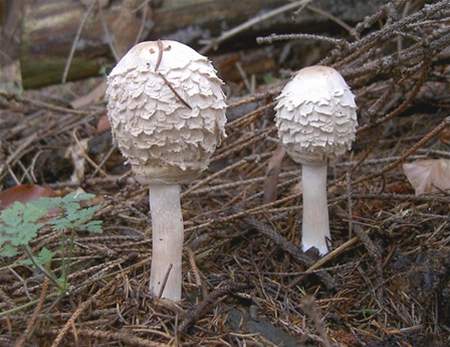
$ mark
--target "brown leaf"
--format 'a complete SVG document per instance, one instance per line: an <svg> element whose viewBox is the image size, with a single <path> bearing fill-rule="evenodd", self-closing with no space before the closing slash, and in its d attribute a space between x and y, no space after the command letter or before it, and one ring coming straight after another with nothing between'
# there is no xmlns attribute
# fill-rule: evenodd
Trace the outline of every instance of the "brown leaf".
<svg viewBox="0 0 450 347"><path fill-rule="evenodd" d="M103 99L106 89L106 83L104 80L91 91L87 94L77 98L77 99L73 100L70 104L74 109L79 109L96 103Z"/></svg>
<svg viewBox="0 0 450 347"><path fill-rule="evenodd" d="M388 184L386 187L386 191L390 193L402 194L409 193L410 193L411 187L408 183L404 182L393 182L395 183Z"/></svg>
<svg viewBox="0 0 450 347"><path fill-rule="evenodd" d="M404 172L415 191L416 195L427 193L436 192L440 190L446 190L450 189L450 160L446 159L433 159L431 160L421 160L410 163L403 164L403 168Z"/></svg>
<svg viewBox="0 0 450 347"><path fill-rule="evenodd" d="M110 27L111 34L113 35L113 45L119 59L133 46L139 35L142 20L138 18L135 10L143 2L135 0L124 0L119 15L115 18Z"/></svg>
<svg viewBox="0 0 450 347"><path fill-rule="evenodd" d="M103 114L99 119L97 123L96 131L97 133L101 133L105 131L110 129L110 123L108 118L106 114Z"/></svg>
<svg viewBox="0 0 450 347"><path fill-rule="evenodd" d="M277 149L275 151L269 161L266 173L266 177L264 187L264 204L269 203L275 201L277 197L277 187L281 164L283 159L285 155L285 150L282 145L278 145Z"/></svg>
<svg viewBox="0 0 450 347"><path fill-rule="evenodd" d="M88 149L88 139L81 140L77 140L77 143L67 148L65 155L66 158L70 158L73 162L74 170L71 176L71 182L78 184L83 181L85 176L86 160L86 153Z"/></svg>
<svg viewBox="0 0 450 347"><path fill-rule="evenodd" d="M443 143L448 145L449 143L450 145L450 128L446 127L448 128L446 128L440 132L439 136L439 140Z"/></svg>
<svg viewBox="0 0 450 347"><path fill-rule="evenodd" d="M6 208L12 204L17 201L24 203L44 197L51 197L56 195L56 192L49 188L31 184L22 184L10 188L1 192L0 193L0 209Z"/></svg>

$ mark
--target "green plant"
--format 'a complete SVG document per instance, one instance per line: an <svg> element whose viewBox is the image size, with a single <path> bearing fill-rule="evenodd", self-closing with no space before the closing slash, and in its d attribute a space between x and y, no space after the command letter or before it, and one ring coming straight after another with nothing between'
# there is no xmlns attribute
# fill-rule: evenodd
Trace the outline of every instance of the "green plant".
<svg viewBox="0 0 450 347"><path fill-rule="evenodd" d="M93 233L101 232L102 221L92 219L99 206L82 207L79 203L94 198L92 194L74 192L62 197L43 198L25 203L17 202L0 213L0 257L7 258L15 257L23 251L29 259L21 260L19 264L33 266L40 270L64 292L67 288L67 267L64 259L62 265L62 274L59 278L49 269L54 253L45 247L41 248L37 254L33 254L29 244L39 233L42 228L49 227L54 231L60 231L64 238L61 244L63 256L67 253L65 247L67 243L66 231L80 231L84 230Z"/></svg>

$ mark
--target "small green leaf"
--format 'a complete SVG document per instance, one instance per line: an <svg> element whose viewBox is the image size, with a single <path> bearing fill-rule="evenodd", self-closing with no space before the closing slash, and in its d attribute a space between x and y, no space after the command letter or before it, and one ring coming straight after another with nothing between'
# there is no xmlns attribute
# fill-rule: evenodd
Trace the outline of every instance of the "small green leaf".
<svg viewBox="0 0 450 347"><path fill-rule="evenodd" d="M56 281L61 289L62 292L65 292L68 288L69 284L67 280L67 276L63 275L62 275L56 279Z"/></svg>
<svg viewBox="0 0 450 347"><path fill-rule="evenodd" d="M70 219L73 221L77 221L78 225L92 219L96 211L98 210L99 206L90 206L92 207L85 208L81 210L77 211L76 215L72 215Z"/></svg>
<svg viewBox="0 0 450 347"><path fill-rule="evenodd" d="M37 236L39 230L42 226L42 224L24 223L16 227L16 232L14 236L10 238L10 240L11 244L15 246L26 245Z"/></svg>
<svg viewBox="0 0 450 347"><path fill-rule="evenodd" d="M4 237L13 238L14 238L17 233L17 231L20 226L14 226L4 225L2 229L2 233L6 236Z"/></svg>
<svg viewBox="0 0 450 347"><path fill-rule="evenodd" d="M35 205L38 208L49 210L60 206L62 202L62 199L58 197L52 197L50 198L44 197L42 198L41 198L32 202L34 206Z"/></svg>
<svg viewBox="0 0 450 347"><path fill-rule="evenodd" d="M60 231L68 229L71 227L71 223L68 219L64 218L60 218L50 221L50 223L53 227L54 230L58 230Z"/></svg>
<svg viewBox="0 0 450 347"><path fill-rule="evenodd" d="M101 233L102 231L102 221L98 220L95 220L88 223L83 226L83 229L91 233Z"/></svg>
<svg viewBox="0 0 450 347"><path fill-rule="evenodd" d="M40 252L36 255L35 254L34 259L39 265L44 266L49 265L54 256L54 253L45 247L43 247ZM32 266L34 265L31 259L24 259L19 262L20 264L25 265Z"/></svg>
<svg viewBox="0 0 450 347"><path fill-rule="evenodd" d="M73 202L68 202L70 203L65 203L64 206L66 215L69 215L77 213L77 212L80 208L80 207L79 203Z"/></svg>
<svg viewBox="0 0 450 347"><path fill-rule="evenodd" d="M1 247L4 243L9 242L10 238L10 237L3 232L0 232L0 245Z"/></svg>
<svg viewBox="0 0 450 347"><path fill-rule="evenodd" d="M48 213L48 209L40 207L38 204L31 203L27 203L25 208L23 212L23 218L24 222L35 222L37 221Z"/></svg>
<svg viewBox="0 0 450 347"><path fill-rule="evenodd" d="M24 207L24 205L23 204L19 202L15 202L12 206L6 209L1 213L0 218L4 223L10 226L15 226L19 225L22 219L21 215L22 215Z"/></svg>
<svg viewBox="0 0 450 347"><path fill-rule="evenodd" d="M2 248L0 250L0 256L3 257L13 257L17 255L18 253L16 248L9 244L4 244Z"/></svg>
<svg viewBox="0 0 450 347"><path fill-rule="evenodd" d="M98 233L102 231L102 221L92 219L101 206L93 206L82 208L79 202L85 200L92 199L95 195L84 193L72 193L62 198L41 198L25 204L17 202L7 209L0 213L0 257L12 257L17 255L17 251L23 248L28 249L30 241L36 238L41 228L45 226L50 226L54 231L73 230L85 230L92 233ZM37 255L33 256L34 264L30 258L20 263L32 266L44 267L43 265L51 263L54 253L46 248L42 248ZM59 212L57 217L47 217L49 210L57 209ZM63 277L59 280L62 287L67 287L68 283L67 278Z"/></svg>
<svg viewBox="0 0 450 347"><path fill-rule="evenodd" d="M263 77L264 84L273 84L276 80L272 74L270 73L266 73L268 74L264 74Z"/></svg>
<svg viewBox="0 0 450 347"><path fill-rule="evenodd" d="M87 193L81 192L73 192L67 195L62 199L64 203L77 202L88 200L89 200L95 197L95 196L96 195Z"/></svg>
<svg viewBox="0 0 450 347"><path fill-rule="evenodd" d="M50 263L54 256L54 253L45 247L43 247L37 256L41 264L46 265Z"/></svg>

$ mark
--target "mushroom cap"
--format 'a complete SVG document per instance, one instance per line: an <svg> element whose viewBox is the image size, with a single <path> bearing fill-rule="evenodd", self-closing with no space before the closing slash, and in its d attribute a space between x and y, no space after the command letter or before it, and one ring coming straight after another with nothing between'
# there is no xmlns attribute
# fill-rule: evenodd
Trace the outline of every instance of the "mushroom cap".
<svg viewBox="0 0 450 347"><path fill-rule="evenodd" d="M286 85L277 99L276 112L276 122L279 136L289 155L296 161L302 163L323 163L327 157L335 158L351 148L351 145L355 138L357 121L355 98L342 76L335 69L324 66L311 66L299 70L294 77Z"/></svg>
<svg viewBox="0 0 450 347"><path fill-rule="evenodd" d="M131 48L110 73L107 80L107 109L113 135L122 153L130 162L135 173L145 182L174 184L189 182L208 166L209 160L225 133L224 128L226 121L225 112L226 106L224 93L221 88L222 81L217 77L216 72L209 60L186 45L173 41L151 41L140 43Z"/></svg>

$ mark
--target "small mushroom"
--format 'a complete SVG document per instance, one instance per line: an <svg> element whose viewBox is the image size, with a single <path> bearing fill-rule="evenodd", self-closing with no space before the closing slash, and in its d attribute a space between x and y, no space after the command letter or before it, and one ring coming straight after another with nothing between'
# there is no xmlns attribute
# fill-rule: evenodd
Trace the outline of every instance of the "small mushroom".
<svg viewBox="0 0 450 347"><path fill-rule="evenodd" d="M332 68L324 66L312 66L300 70L287 84L277 99L276 114L276 125L278 129L278 134L287 152L294 161L302 164L303 208L302 235L302 248L305 252L311 247L316 247L321 255L326 254L328 250L327 239L330 239L329 220L327 201L327 158L333 159L350 149L355 137L357 122L356 106L352 92L341 75Z"/></svg>
<svg viewBox="0 0 450 347"><path fill-rule="evenodd" d="M115 140L122 153L128 160L139 181L150 186L149 198L152 221L152 235L153 245L150 284L150 291L153 296L177 301L181 299L182 271L183 221L180 200L180 184L190 182L207 168L211 156L225 134L224 128L226 121L225 112L226 106L225 97L221 88L223 82L217 77L216 72L209 60L186 45L173 41L153 41L138 43L123 57L108 76L107 85L108 115Z"/></svg>

